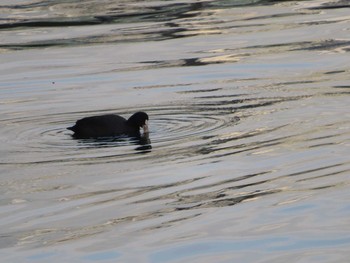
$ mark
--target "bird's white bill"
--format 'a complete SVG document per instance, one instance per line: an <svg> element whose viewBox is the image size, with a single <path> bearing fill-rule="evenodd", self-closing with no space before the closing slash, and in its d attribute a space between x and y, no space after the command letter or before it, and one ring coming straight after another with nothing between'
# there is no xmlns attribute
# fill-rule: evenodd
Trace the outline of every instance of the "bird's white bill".
<svg viewBox="0 0 350 263"><path fill-rule="evenodd" d="M149 133L148 122L148 120L146 120L145 124L142 126L144 134L145 133Z"/></svg>

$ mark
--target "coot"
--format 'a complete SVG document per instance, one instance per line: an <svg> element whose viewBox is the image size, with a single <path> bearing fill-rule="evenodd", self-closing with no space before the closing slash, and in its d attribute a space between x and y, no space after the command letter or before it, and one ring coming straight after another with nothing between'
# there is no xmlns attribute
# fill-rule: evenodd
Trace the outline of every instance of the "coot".
<svg viewBox="0 0 350 263"><path fill-rule="evenodd" d="M148 133L148 120L149 118L147 114L143 112L137 112L131 116L128 120L118 115L111 114L98 116L86 117L77 121L75 125L66 129L74 131L73 137L79 139L94 138L116 136L120 135L139 136L140 134L140 128L143 128L144 133Z"/></svg>

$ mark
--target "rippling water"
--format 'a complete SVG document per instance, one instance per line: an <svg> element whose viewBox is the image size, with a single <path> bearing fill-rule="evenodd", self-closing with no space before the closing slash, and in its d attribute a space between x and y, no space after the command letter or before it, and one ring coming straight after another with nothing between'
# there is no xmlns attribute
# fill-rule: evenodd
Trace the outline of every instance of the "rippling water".
<svg viewBox="0 0 350 263"><path fill-rule="evenodd" d="M0 168L1 174L0 245L3 262L88 262L347 262L350 255L350 197L349 190L350 176L349 141L350 129L349 82L350 23L349 2L345 0L299 1L236 0L226 1L5 1L0 3ZM113 113L127 117L140 109L150 115L150 137L141 141L126 137L103 140L75 140L66 128L84 116Z"/></svg>

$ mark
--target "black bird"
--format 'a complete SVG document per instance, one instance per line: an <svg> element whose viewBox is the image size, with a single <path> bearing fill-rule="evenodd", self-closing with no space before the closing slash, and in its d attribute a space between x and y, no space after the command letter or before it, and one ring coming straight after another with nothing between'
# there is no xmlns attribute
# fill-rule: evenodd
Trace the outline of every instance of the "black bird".
<svg viewBox="0 0 350 263"><path fill-rule="evenodd" d="M79 139L95 138L104 137L108 137L121 135L136 136L140 136L140 128L143 128L144 133L148 133L148 122L149 118L147 114L143 112L137 112L131 116L128 120L118 115L111 114L98 116L86 117L77 121L75 125L66 129L70 130L74 132L73 137Z"/></svg>

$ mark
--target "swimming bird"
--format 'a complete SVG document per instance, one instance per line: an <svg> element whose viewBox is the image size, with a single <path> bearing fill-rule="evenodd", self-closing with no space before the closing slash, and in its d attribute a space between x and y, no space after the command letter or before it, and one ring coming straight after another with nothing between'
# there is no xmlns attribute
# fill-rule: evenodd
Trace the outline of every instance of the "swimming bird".
<svg viewBox="0 0 350 263"><path fill-rule="evenodd" d="M98 116L86 117L77 121L75 125L66 129L70 130L74 132L73 137L79 139L95 138L104 137L108 137L121 135L136 136L140 136L140 128L143 128L144 133L148 133L148 124L149 116L144 112L135 112L128 120L118 115L112 114L102 115Z"/></svg>

